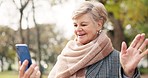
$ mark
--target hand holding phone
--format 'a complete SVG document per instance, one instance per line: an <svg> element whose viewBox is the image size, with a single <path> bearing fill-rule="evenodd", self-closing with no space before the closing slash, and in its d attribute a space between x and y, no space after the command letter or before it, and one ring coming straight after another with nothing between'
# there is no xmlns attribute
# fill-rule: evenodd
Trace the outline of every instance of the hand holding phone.
<svg viewBox="0 0 148 78"><path fill-rule="evenodd" d="M27 61L29 62L27 68L26 66L26 70L29 68L32 63L30 54L28 46L25 44L17 44L15 45L16 47L17 52L16 50L19 60L21 61L21 65L25 60L29 60Z"/></svg>

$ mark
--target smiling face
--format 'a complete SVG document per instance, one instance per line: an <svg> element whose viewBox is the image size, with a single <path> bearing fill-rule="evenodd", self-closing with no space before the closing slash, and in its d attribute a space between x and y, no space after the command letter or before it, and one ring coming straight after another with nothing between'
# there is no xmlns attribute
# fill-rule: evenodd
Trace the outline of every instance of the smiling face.
<svg viewBox="0 0 148 78"><path fill-rule="evenodd" d="M87 14L81 15L81 16L74 19L73 18L74 24L74 32L77 43L83 44L87 44L88 43L96 38L98 34L97 33L101 28L103 26L99 25L99 21L98 23L92 19L91 15L89 13L85 13Z"/></svg>

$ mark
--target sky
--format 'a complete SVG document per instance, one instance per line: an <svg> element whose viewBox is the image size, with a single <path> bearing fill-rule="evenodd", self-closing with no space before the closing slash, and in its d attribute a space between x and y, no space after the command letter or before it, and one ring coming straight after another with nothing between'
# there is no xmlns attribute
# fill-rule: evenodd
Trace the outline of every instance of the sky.
<svg viewBox="0 0 148 78"><path fill-rule="evenodd" d="M58 29L61 30L61 29L63 30L66 37L71 37L73 33L73 24L71 18L71 16L72 12L77 5L80 5L78 4L82 2L85 0L69 0L63 3L64 4L56 5L51 7L47 1L45 0L40 0L39 2L34 5L38 6L42 6L41 7L37 7L36 12L36 18L35 16L37 23L41 24L50 23L55 23ZM5 1L0 7L0 25L3 25L8 26L13 29L16 30L17 30L19 26L18 25L19 13L17 9L16 11L16 7L15 7L10 0L5 0ZM22 22L23 29L24 29L28 28L26 26L27 23L25 19L29 16L29 24L30 28L35 25L33 23L32 16L31 18L32 13L27 13L31 10L28 8L26 8L24 12L24 16L23 23Z"/></svg>

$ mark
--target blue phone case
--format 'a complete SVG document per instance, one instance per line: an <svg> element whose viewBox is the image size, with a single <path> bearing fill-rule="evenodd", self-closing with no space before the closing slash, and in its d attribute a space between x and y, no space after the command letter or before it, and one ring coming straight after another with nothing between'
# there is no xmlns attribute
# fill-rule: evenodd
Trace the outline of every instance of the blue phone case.
<svg viewBox="0 0 148 78"><path fill-rule="evenodd" d="M26 70L29 68L32 63L31 58L28 47L26 44L18 44L14 45L16 46L17 53L19 60L20 58L21 64L22 64L24 60L28 60L29 62L27 68L26 66Z"/></svg>

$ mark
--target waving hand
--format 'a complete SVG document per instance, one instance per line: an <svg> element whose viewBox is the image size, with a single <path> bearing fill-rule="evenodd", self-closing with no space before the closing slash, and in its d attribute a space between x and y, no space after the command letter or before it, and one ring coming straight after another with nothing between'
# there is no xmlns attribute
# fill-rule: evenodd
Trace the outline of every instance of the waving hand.
<svg viewBox="0 0 148 78"><path fill-rule="evenodd" d="M127 46L125 42L122 43L121 51L120 56L120 62L126 76L131 77L133 75L136 68L138 64L143 57L148 54L148 49L146 47L148 44L148 39L145 39L145 34L138 34L134 39L129 47L127 49Z"/></svg>

